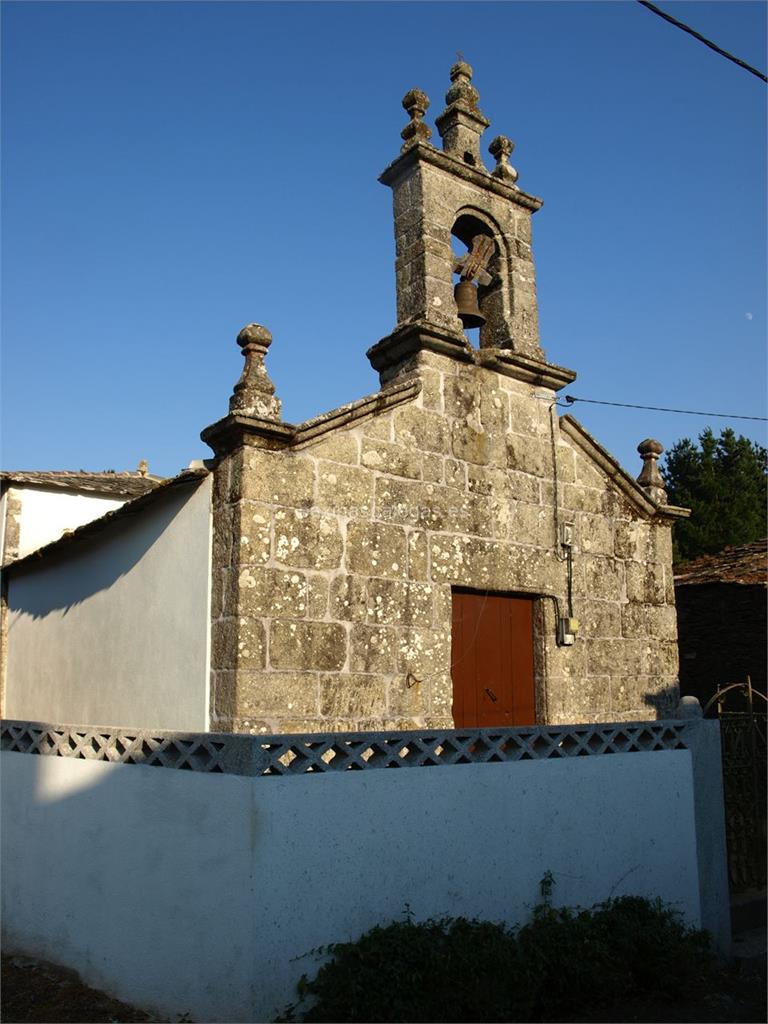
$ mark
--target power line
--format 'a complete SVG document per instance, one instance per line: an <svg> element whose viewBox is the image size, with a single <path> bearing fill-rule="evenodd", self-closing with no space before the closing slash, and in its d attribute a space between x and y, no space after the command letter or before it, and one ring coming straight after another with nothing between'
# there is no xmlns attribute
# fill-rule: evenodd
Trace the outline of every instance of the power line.
<svg viewBox="0 0 768 1024"><path fill-rule="evenodd" d="M628 408L701 416L758 421L768 421L768 417L750 416L712 412L707 412L661 407L587 399L565 394L564 399L568 405L578 402Z"/></svg>
<svg viewBox="0 0 768 1024"><path fill-rule="evenodd" d="M668 14L652 3L642 0L637 0L640 4L658 16L689 34L720 55L731 61L764 81L768 82L766 75L739 58L726 51L687 25Z"/></svg>

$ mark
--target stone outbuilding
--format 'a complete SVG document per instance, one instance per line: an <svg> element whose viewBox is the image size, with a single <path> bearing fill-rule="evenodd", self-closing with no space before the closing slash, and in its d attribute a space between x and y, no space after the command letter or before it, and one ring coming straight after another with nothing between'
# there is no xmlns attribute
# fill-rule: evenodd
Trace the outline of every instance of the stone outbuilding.
<svg viewBox="0 0 768 1024"><path fill-rule="evenodd" d="M285 424L264 362L272 335L254 323L238 335L246 363L226 416L202 432L214 452L210 729L285 732L521 725L643 719L667 713L678 703L678 659L670 528L687 511L668 506L656 462L662 446L650 439L638 447L645 464L636 482L572 416L557 416L557 392L576 378L573 371L546 361L539 335L530 221L543 202L518 186L510 139L498 135L488 147L496 166L485 167L480 142L489 123L481 112L468 64L453 66L446 108L436 121L443 148L432 145L425 94L414 88L402 100L409 117L400 153L379 178L393 190L396 251L397 324L366 353L381 382L379 392L300 425Z"/></svg>

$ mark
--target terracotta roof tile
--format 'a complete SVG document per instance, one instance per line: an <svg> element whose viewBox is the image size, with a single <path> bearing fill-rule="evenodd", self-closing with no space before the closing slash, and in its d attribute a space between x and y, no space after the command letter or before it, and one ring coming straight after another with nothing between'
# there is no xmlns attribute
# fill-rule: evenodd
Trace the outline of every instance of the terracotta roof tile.
<svg viewBox="0 0 768 1024"><path fill-rule="evenodd" d="M723 551L715 554L702 556L685 564L675 565L674 585L704 584L721 582L751 585L765 585L768 581L768 540L764 539L747 545L726 547Z"/></svg>

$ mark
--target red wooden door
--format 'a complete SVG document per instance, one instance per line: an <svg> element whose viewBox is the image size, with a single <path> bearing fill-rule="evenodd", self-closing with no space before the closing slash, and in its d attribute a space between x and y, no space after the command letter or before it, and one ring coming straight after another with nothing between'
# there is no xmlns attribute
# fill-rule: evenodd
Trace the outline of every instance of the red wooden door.
<svg viewBox="0 0 768 1024"><path fill-rule="evenodd" d="M534 659L533 654L533 599L486 593L453 591L452 647L453 715L455 728L535 725Z"/></svg>

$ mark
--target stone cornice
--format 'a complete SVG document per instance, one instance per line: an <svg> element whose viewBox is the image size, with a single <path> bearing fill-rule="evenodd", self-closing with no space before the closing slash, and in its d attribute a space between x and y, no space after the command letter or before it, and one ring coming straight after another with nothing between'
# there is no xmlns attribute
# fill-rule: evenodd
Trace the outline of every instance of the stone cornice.
<svg viewBox="0 0 768 1024"><path fill-rule="evenodd" d="M201 439L220 456L246 444L256 444L263 447L277 449L294 448L343 426L348 425L397 405L411 401L417 397L421 390L421 382L415 378L386 387L378 392L342 406L297 425L235 414L230 414L201 431Z"/></svg>
<svg viewBox="0 0 768 1024"><path fill-rule="evenodd" d="M246 443L249 437L258 438L263 442L265 447L284 447L290 444L296 429L294 425L278 421L253 417L235 413L230 414L205 428L199 437L219 456Z"/></svg>
<svg viewBox="0 0 768 1024"><path fill-rule="evenodd" d="M420 162L427 163L455 176L462 178L476 186L481 187L533 212L539 210L543 204L543 200L527 193L493 176L487 171L466 164L462 161L439 150L427 143L419 142L414 144L387 166L378 179L382 183L389 186L394 186Z"/></svg>
<svg viewBox="0 0 768 1024"><path fill-rule="evenodd" d="M576 372L567 368L528 357L507 349L491 348L481 348L475 352L475 361L481 366L506 376L539 386L550 388L556 391L572 383L576 378Z"/></svg>
<svg viewBox="0 0 768 1024"><path fill-rule="evenodd" d="M418 352L424 350L431 351L470 363L474 361L474 349L462 334L454 334L428 322L413 322L397 327L393 332L368 349L366 354L375 370L382 372L397 366Z"/></svg>
<svg viewBox="0 0 768 1024"><path fill-rule="evenodd" d="M497 373L528 383L558 390L572 383L576 378L576 371L525 356L508 349L490 348L475 349L462 335L455 335L427 322L416 322L403 325L371 347L367 353L373 367L380 372L385 372L402 364L420 351L430 351L456 359L461 362L474 364Z"/></svg>
<svg viewBox="0 0 768 1024"><path fill-rule="evenodd" d="M653 501L629 474L625 471L614 457L593 438L579 422L569 415L564 415L559 420L561 432L574 442L587 457L602 470L629 501L636 510L646 517L672 520L690 517L690 510L675 506L660 505Z"/></svg>
<svg viewBox="0 0 768 1024"><path fill-rule="evenodd" d="M443 133L443 129L453 121L462 121L476 126L480 135L492 122L477 109L473 110L454 102L435 118L435 124L441 134Z"/></svg>
<svg viewBox="0 0 768 1024"><path fill-rule="evenodd" d="M421 381L414 377L406 381L393 384L375 393L304 422L297 426L293 444L297 446L317 438L322 435L343 426L354 423L370 415L375 415L391 408L413 400L419 395L422 389Z"/></svg>

